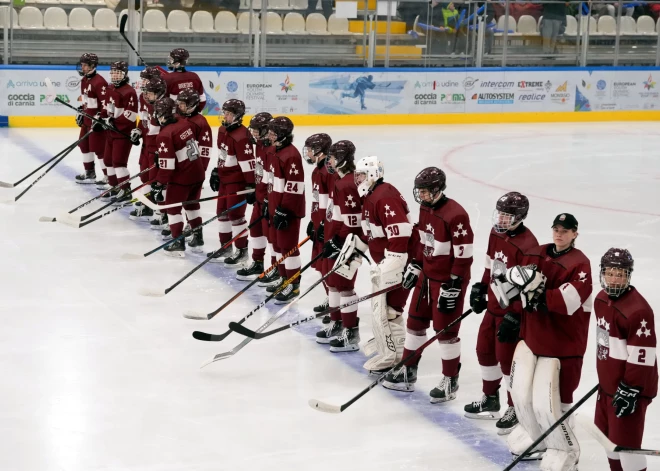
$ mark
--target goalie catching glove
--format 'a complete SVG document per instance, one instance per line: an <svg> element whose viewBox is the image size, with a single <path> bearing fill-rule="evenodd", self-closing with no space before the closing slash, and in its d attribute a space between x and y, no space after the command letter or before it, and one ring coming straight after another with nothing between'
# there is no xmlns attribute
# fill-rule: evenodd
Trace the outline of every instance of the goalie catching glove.
<svg viewBox="0 0 660 471"><path fill-rule="evenodd" d="M507 281L520 289L521 300L524 308L525 308L534 301L542 297L545 291L545 287L546 277L540 272L533 268L528 267L515 266L507 270L506 277Z"/></svg>
<svg viewBox="0 0 660 471"><path fill-rule="evenodd" d="M368 249L368 245L362 241L359 237L354 234L349 234L345 240L340 252L336 257L336 261L333 268L337 274L345 278L350 279L354 277L355 273L362 262L362 257Z"/></svg>

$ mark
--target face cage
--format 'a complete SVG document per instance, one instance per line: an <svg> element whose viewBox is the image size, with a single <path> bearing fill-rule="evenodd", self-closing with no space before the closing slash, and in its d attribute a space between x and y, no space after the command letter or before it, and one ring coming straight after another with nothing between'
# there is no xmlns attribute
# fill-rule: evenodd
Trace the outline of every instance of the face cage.
<svg viewBox="0 0 660 471"><path fill-rule="evenodd" d="M170 56L168 56L167 62L167 66L168 70L172 71L176 69L174 59Z"/></svg>
<svg viewBox="0 0 660 471"><path fill-rule="evenodd" d="M415 201L419 204L431 207L436 202L438 198L442 191L437 191L433 192L430 188L426 188L414 187L413 192ZM431 201L429 202L422 200L419 194L419 190L424 189L428 190L431 196Z"/></svg>
<svg viewBox="0 0 660 471"><path fill-rule="evenodd" d="M313 165L317 163L315 160L322 152L320 149L318 152L314 152L314 148L306 146L304 146L303 149L303 157L308 164ZM309 154L313 155L311 156L313 157L309 157Z"/></svg>
<svg viewBox="0 0 660 471"><path fill-rule="evenodd" d="M626 280L625 284L618 284L614 286L609 286L606 281L605 277L607 268L611 269L617 267L601 267L600 278L600 286L604 289L608 296L617 297L624 293L630 285L631 271L630 269L624 269L626 273Z"/></svg>
<svg viewBox="0 0 660 471"><path fill-rule="evenodd" d="M126 73L120 70L111 70L110 73L111 82L116 86L120 85L125 79L126 77ZM117 76L121 76L121 79L116 79Z"/></svg>
<svg viewBox="0 0 660 471"><path fill-rule="evenodd" d="M516 220L516 216L511 214L502 212L496 209L494 209L492 217L492 225L494 230L498 233L504 233L510 230L515 229L519 224L521 222Z"/></svg>
<svg viewBox="0 0 660 471"><path fill-rule="evenodd" d="M329 174L335 174L336 172L335 168L333 167L331 163L332 157L334 157L336 161L336 156L332 156L328 155L325 162L326 168Z"/></svg>
<svg viewBox="0 0 660 471"><path fill-rule="evenodd" d="M183 101L179 101L178 99L176 103L177 107L177 112L180 114L184 116L190 116L194 113L197 108L199 104L198 100L194 105L190 106L187 106L187 104ZM186 107L185 106L185 111L181 111L180 104L183 103Z"/></svg>
<svg viewBox="0 0 660 471"><path fill-rule="evenodd" d="M354 181L358 190L359 196L365 196L371 189L373 185L374 181L369 170L363 170L362 169L354 171Z"/></svg>

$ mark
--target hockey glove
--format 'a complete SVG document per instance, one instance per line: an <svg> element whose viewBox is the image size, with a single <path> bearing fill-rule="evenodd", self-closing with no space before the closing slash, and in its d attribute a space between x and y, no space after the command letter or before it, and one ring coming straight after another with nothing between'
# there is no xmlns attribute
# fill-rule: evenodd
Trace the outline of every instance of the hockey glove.
<svg viewBox="0 0 660 471"><path fill-rule="evenodd" d="M462 290L461 285L461 278L456 277L451 279L450 283L442 283L437 306L439 311L444 314L449 314L453 313L457 306L458 299L460 296Z"/></svg>
<svg viewBox="0 0 660 471"><path fill-rule="evenodd" d="M509 312L504 317L502 322L501 322L497 332L497 337L500 342L505 343L515 343L519 340L520 325L520 321L519 316Z"/></svg>
<svg viewBox="0 0 660 471"><path fill-rule="evenodd" d="M332 260L336 260L338 256L341 251L343 244L339 237L340 236L335 235L332 240L325 243L323 249L323 257Z"/></svg>
<svg viewBox="0 0 660 471"><path fill-rule="evenodd" d="M247 204L253 205L256 201L256 192L253 191L253 192L245 194ZM245 190L250 190L250 189L254 190L254 186L252 185L247 185Z"/></svg>
<svg viewBox="0 0 660 471"><path fill-rule="evenodd" d="M159 158L159 152L157 151L155 152L154 153L154 164L157 169L160 169Z"/></svg>
<svg viewBox="0 0 660 471"><path fill-rule="evenodd" d="M96 114L95 119L98 121L92 121L92 125L91 128L93 132L101 132L106 130L101 120L100 114Z"/></svg>
<svg viewBox="0 0 660 471"><path fill-rule="evenodd" d="M84 124L84 115L79 112L82 112L83 110L83 106L79 106L78 109L79 113L76 114L76 124L80 127L82 127Z"/></svg>
<svg viewBox="0 0 660 471"><path fill-rule="evenodd" d="M151 183L151 193L153 198L155 202L160 203L164 201L164 197L163 193L164 189L164 185L156 181L156 182Z"/></svg>
<svg viewBox="0 0 660 471"><path fill-rule="evenodd" d="M220 181L217 167L212 170L212 171L209 182L211 190L215 192L219 191Z"/></svg>
<svg viewBox="0 0 660 471"><path fill-rule="evenodd" d="M622 381L621 380L613 399L612 404L615 409L616 417L619 418L633 414L635 412L637 400L641 392L641 388L629 386Z"/></svg>
<svg viewBox="0 0 660 471"><path fill-rule="evenodd" d="M103 118L105 129L109 130L113 130L115 129L114 124L114 119L111 117L105 117L107 118Z"/></svg>
<svg viewBox="0 0 660 471"><path fill-rule="evenodd" d="M140 144L140 140L142 135L142 130L139 128L134 128L133 130L132 128L130 135L130 139L132 143L134 146L138 146Z"/></svg>
<svg viewBox="0 0 660 471"><path fill-rule="evenodd" d="M488 287L485 283L477 282L472 287L470 295L470 305L474 313L479 314L485 310L487 306L487 301L486 296L488 291Z"/></svg>
<svg viewBox="0 0 660 471"><path fill-rule="evenodd" d="M413 260L408 264L404 273L402 283L402 287L407 290L413 289L416 285L418 281L421 271L421 267L418 261Z"/></svg>
<svg viewBox="0 0 660 471"><path fill-rule="evenodd" d="M324 235L324 223L323 220L315 232L315 241L320 243L324 243L325 242Z"/></svg>
<svg viewBox="0 0 660 471"><path fill-rule="evenodd" d="M315 240L315 236L314 225L312 221L309 221L306 231L307 236L313 241Z"/></svg>
<svg viewBox="0 0 660 471"><path fill-rule="evenodd" d="M262 216L267 220L269 220L268 201L269 200L265 199L264 200L262 204Z"/></svg>
<svg viewBox="0 0 660 471"><path fill-rule="evenodd" d="M291 213L287 210L279 206L278 206L274 212L273 221L274 225L277 230L286 230L289 226L289 222L291 218Z"/></svg>

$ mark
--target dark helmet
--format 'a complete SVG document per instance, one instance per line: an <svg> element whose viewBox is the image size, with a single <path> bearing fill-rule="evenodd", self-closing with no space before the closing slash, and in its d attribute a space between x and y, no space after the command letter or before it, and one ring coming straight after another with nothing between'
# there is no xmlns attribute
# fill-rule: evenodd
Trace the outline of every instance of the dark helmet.
<svg viewBox="0 0 660 471"><path fill-rule="evenodd" d="M189 53L186 49L182 48L176 48L171 50L169 55L168 62L167 66L169 70L174 70L179 68L183 68L187 65L187 61L189 58Z"/></svg>
<svg viewBox="0 0 660 471"><path fill-rule="evenodd" d="M288 117L284 116L280 116L272 119L268 124L268 130L274 133L276 137L276 142L280 142L289 137L293 133L294 127L293 123Z"/></svg>
<svg viewBox="0 0 660 471"><path fill-rule="evenodd" d="M315 163L308 154L310 154L315 157L321 154L327 155L332 144L332 139L328 134L322 133L317 133L307 138L303 150L303 156L310 165Z"/></svg>
<svg viewBox="0 0 660 471"><path fill-rule="evenodd" d="M167 86L164 80L160 77L156 77L148 81L146 85L144 86L143 91L145 93L149 92L154 93L156 97L153 101L148 101L145 94L145 99L148 103L152 104L161 98L166 94Z"/></svg>
<svg viewBox="0 0 660 471"><path fill-rule="evenodd" d="M81 56L79 61L77 65L77 70L80 76L86 75L82 72L81 64L87 64L95 69L98 65L98 56L93 53L83 53Z"/></svg>
<svg viewBox="0 0 660 471"><path fill-rule="evenodd" d="M527 217L529 206L529 201L527 197L518 192L509 192L498 199L495 210L493 214L493 226L496 232L502 233L515 228Z"/></svg>
<svg viewBox="0 0 660 471"><path fill-rule="evenodd" d="M147 81L153 78L160 77L161 77L161 72L160 68L153 66L149 66L140 72L140 78L144 80L145 81Z"/></svg>
<svg viewBox="0 0 660 471"><path fill-rule="evenodd" d="M157 100L154 105L153 112L154 115L161 125L167 124L169 122L174 120L175 106L175 102L169 97L164 97Z"/></svg>
<svg viewBox="0 0 660 471"><path fill-rule="evenodd" d="M234 114L235 117L233 122L226 124L223 119L223 126L240 123L245 113L245 105L243 101L236 99L230 99L226 100L222 106L222 112L228 111Z"/></svg>
<svg viewBox="0 0 660 471"><path fill-rule="evenodd" d="M329 173L335 173L335 170L342 170L342 173L349 173L351 168L354 168L355 146L350 140L341 140L331 145L328 151L328 157L334 157L335 164L334 165L334 169L330 163L331 158L326 160L326 167Z"/></svg>
<svg viewBox="0 0 660 471"><path fill-rule="evenodd" d="M264 139L266 135L267 131L267 125L273 118L271 114L267 112L261 112L254 115L250 120L249 127L251 131L256 131L257 136L259 136L255 138L253 134L253 139Z"/></svg>
<svg viewBox="0 0 660 471"><path fill-rule="evenodd" d="M600 267L601 265L600 280L601 286L609 296L617 297L624 293L628 288L630 283L630 278L634 265L634 261L630 253L627 249L611 248L601 258ZM624 270L623 275L625 275L625 281L607 284L605 277L608 269L619 269Z"/></svg>
<svg viewBox="0 0 660 471"><path fill-rule="evenodd" d="M110 72L111 82L117 87L128 81L128 66L127 62L123 61L114 61L110 66ZM112 77L114 72L114 78Z"/></svg>
<svg viewBox="0 0 660 471"><path fill-rule="evenodd" d="M426 206L432 206L441 193L446 189L446 175L442 170L436 167L428 167L419 172L414 181L414 190L413 190L415 201ZM421 199L419 193L422 188L430 191L431 201L426 201Z"/></svg>
<svg viewBox="0 0 660 471"><path fill-rule="evenodd" d="M196 110L200 102L200 97L197 91L192 88L188 88L183 90L178 94L177 99L177 111L181 114L185 116L189 116L193 114ZM178 103L184 103L186 107L186 110L182 112L178 107Z"/></svg>

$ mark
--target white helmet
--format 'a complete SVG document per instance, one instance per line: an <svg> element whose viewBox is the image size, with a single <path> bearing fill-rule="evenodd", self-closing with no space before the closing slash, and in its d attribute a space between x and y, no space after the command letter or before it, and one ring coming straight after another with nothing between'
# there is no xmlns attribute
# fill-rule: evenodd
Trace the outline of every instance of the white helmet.
<svg viewBox="0 0 660 471"><path fill-rule="evenodd" d="M368 192L372 189L376 182L384 177L384 166L375 155L362 158L356 162L356 169L354 172L354 176L358 192L361 197L366 196Z"/></svg>

